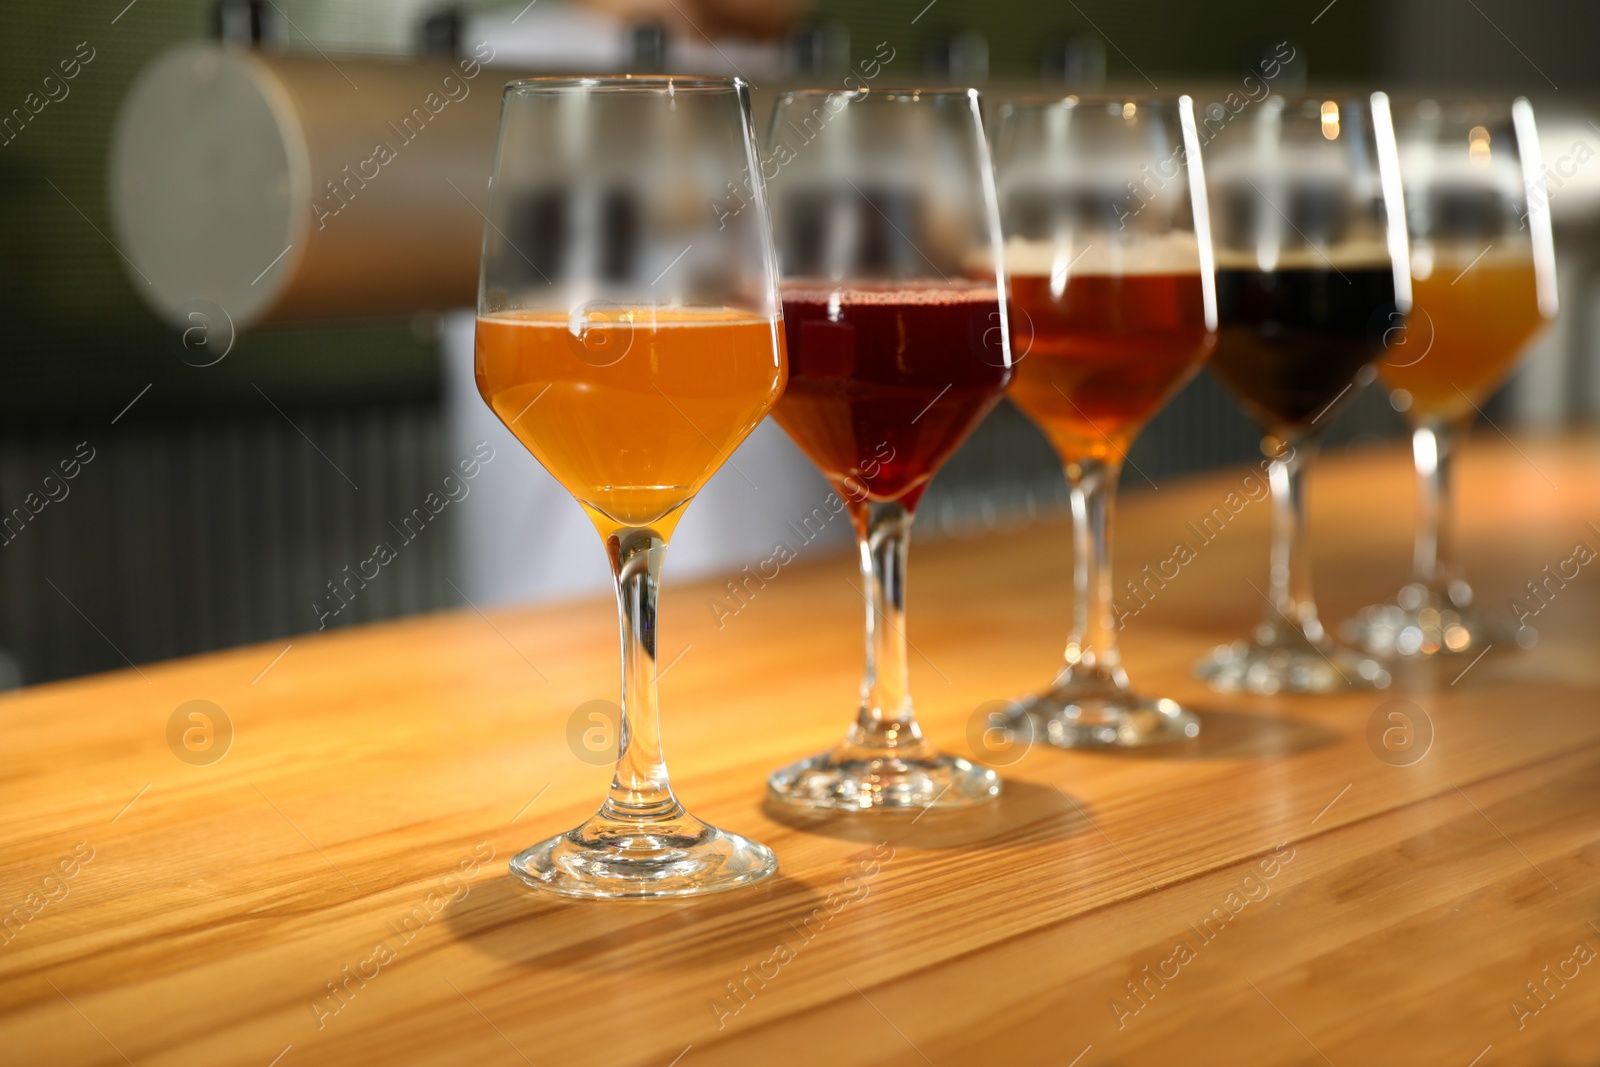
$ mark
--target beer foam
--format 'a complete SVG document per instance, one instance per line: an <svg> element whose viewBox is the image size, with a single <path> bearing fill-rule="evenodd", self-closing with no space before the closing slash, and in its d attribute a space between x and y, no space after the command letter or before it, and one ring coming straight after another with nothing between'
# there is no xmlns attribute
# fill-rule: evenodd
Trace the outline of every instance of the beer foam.
<svg viewBox="0 0 1600 1067"><path fill-rule="evenodd" d="M1120 242L1114 239L1090 240L1079 243L1030 240L1014 237L1006 243L1004 253L1007 270L1012 277L1091 276L1137 276L1198 274L1201 269L1200 247L1195 235L1186 231L1144 237L1132 242Z"/></svg>
<svg viewBox="0 0 1600 1067"><path fill-rule="evenodd" d="M961 280L920 282L892 281L879 282L859 280L832 283L824 279L800 279L783 283L781 294L785 302L825 304L837 299L842 306L879 306L902 305L925 306L998 303L998 290L992 283L966 282Z"/></svg>
<svg viewBox="0 0 1600 1067"><path fill-rule="evenodd" d="M622 305L592 303L575 307L569 311L547 308L515 308L479 313L478 321L534 328L562 327L576 334L586 329L601 328L607 329L712 328L775 322L778 316L729 307Z"/></svg>
<svg viewBox="0 0 1600 1067"><path fill-rule="evenodd" d="M1393 265L1387 245L1380 241L1368 239L1324 247L1301 244L1284 247L1268 247L1263 252L1252 248L1218 248L1214 251L1217 270L1363 270L1374 269L1391 270Z"/></svg>
<svg viewBox="0 0 1600 1067"><path fill-rule="evenodd" d="M1471 267L1487 267L1491 269L1524 268L1530 271L1535 270L1535 261L1531 243L1525 236L1506 245L1498 241L1486 249L1477 243L1462 241L1432 241L1413 239L1411 243L1411 271L1414 278L1424 281L1436 272L1447 271L1453 277Z"/></svg>

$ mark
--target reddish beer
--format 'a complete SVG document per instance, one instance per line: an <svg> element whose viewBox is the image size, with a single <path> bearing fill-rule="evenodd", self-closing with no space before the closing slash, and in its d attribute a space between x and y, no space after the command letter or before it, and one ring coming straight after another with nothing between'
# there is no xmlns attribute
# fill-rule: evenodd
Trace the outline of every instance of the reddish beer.
<svg viewBox="0 0 1600 1067"><path fill-rule="evenodd" d="M895 500L912 510L935 472L998 400L1009 376L997 331L1001 323L997 290L992 281L970 283L850 282L833 289L820 282L786 284L783 293L784 324L789 362L788 386L772 416L833 483L874 500Z"/></svg>

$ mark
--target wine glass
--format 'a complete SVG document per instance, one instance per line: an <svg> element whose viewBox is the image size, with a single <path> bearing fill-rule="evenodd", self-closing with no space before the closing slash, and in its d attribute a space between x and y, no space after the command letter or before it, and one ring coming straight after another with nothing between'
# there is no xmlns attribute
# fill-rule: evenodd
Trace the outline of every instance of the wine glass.
<svg viewBox="0 0 1600 1067"><path fill-rule="evenodd" d="M1075 612L1063 668L1048 689L1018 702L1014 717L1019 733L1065 747L1133 747L1198 736L1199 720L1173 701L1132 691L1115 641L1120 624L1112 605L1110 534L1115 490L1128 448L1143 426L1199 369L1214 347L1217 309L1204 181L1191 99L1069 97L1002 103L995 130L995 162L1002 209L1016 371L1008 392L1013 402L1039 426L1059 454L1069 482L1074 520Z"/></svg>
<svg viewBox="0 0 1600 1067"><path fill-rule="evenodd" d="M1451 506L1453 460L1475 417L1531 339L1558 310L1551 226L1532 105L1521 97L1512 103L1422 100L1396 107L1395 120L1410 239L1410 262L1414 304L1406 344L1396 346L1377 366L1394 404L1411 424L1419 503L1412 578L1393 602L1364 609L1348 628L1349 635L1377 655L1424 658L1439 655L1479 655L1490 643L1530 645L1537 636L1532 628L1478 613L1456 556Z"/></svg>
<svg viewBox="0 0 1600 1067"><path fill-rule="evenodd" d="M1332 641L1317 617L1306 550L1306 474L1329 418L1372 376L1370 365L1402 331L1410 300L1405 219L1390 109L1384 93L1366 97L1271 97L1231 119L1221 104L1207 110L1205 154L1216 261L1220 334L1210 367L1264 429L1274 519L1269 591L1252 584L1268 610L1249 640L1218 647L1197 664L1196 673L1219 689L1258 692L1323 692L1388 685L1390 675L1379 662Z"/></svg>
<svg viewBox="0 0 1600 1067"><path fill-rule="evenodd" d="M848 507L858 537L866 616L866 667L856 721L838 747L772 773L768 786L774 798L807 808L861 811L963 806L988 800L1000 790L995 772L937 751L924 739L910 701L904 612L907 546L916 506L935 473L1000 397L1011 373L999 231L991 167L976 90L876 89L857 91L807 91L786 93L777 100L769 138L767 172L784 275L783 301L791 379L773 417L832 483L841 507Z"/></svg>
<svg viewBox="0 0 1600 1067"><path fill-rule="evenodd" d="M770 849L690 816L671 789L660 739L657 704L657 585L667 543L690 500L775 404L785 385L785 365L777 275L745 83L737 78L533 78L506 86L487 214L476 337L478 390L500 419L581 505L605 543L616 583L622 643L622 717L615 777L597 814L578 827L519 852L510 862L513 873L531 886L574 897L681 897L749 884L777 870Z"/></svg>

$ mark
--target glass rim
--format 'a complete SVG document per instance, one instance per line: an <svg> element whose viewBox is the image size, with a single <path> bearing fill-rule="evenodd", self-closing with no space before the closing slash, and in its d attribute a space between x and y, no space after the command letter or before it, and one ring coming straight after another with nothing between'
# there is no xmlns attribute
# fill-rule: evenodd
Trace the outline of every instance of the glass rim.
<svg viewBox="0 0 1600 1067"><path fill-rule="evenodd" d="M1182 97L1187 96L1195 100L1194 93L1138 93L1120 94L1104 91L1081 93L1047 93L1043 92L1010 94L998 99L995 107L1002 110L1008 107L1018 108L1041 109L1059 105L1074 107L1133 103L1139 107L1156 106L1175 109Z"/></svg>
<svg viewBox="0 0 1600 1067"><path fill-rule="evenodd" d="M811 87L788 89L779 94L780 99L803 97L811 98L837 96L855 97L864 100L876 96L898 101L909 96L913 102L923 96L935 97L960 96L967 99L980 99L982 95L980 88L969 86L909 86L869 86L858 89L835 87L831 88Z"/></svg>
<svg viewBox="0 0 1600 1067"><path fill-rule="evenodd" d="M1396 114L1403 112L1412 112L1429 105L1442 109L1463 108L1475 113L1485 113L1509 121L1518 100L1527 98L1525 94L1515 93L1490 97L1478 95L1443 93L1403 93L1389 95L1391 111Z"/></svg>
<svg viewBox="0 0 1600 1067"><path fill-rule="evenodd" d="M555 75L526 77L507 81L503 87L503 95L528 92L553 92L586 91L613 92L626 91L668 93L683 92L701 93L712 92L731 92L749 88L750 83L738 76L700 75L665 75L606 74L602 75Z"/></svg>
<svg viewBox="0 0 1600 1067"><path fill-rule="evenodd" d="M1289 92L1273 91L1261 100L1258 106L1264 106L1273 101L1277 101L1279 106L1285 109L1331 101L1343 105L1353 103L1360 105L1361 109L1370 114L1376 97L1381 96L1392 105L1394 96L1385 90L1380 89L1346 88L1341 87L1320 90L1309 88ZM1197 106L1202 104L1201 95L1191 94ZM1210 98L1216 94L1211 92L1203 102L1207 104L1217 102Z"/></svg>

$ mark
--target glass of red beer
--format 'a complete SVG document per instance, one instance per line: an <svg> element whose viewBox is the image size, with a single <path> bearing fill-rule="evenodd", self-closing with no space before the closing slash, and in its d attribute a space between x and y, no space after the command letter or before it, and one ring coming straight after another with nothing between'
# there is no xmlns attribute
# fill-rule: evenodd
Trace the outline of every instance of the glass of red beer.
<svg viewBox="0 0 1600 1067"><path fill-rule="evenodd" d="M973 265L997 263L1000 249L998 211L978 92L969 89L788 92L777 101L763 170L771 192L782 275L784 328L789 359L789 386L772 415L846 501L858 537L866 612L866 665L857 717L841 745L772 773L768 789L780 801L814 809L863 811L959 807L989 800L1000 788L994 771L937 751L924 739L910 702L904 613L907 546L916 507L932 476L1001 397L1011 373L1002 270L971 273Z"/></svg>
<svg viewBox="0 0 1600 1067"><path fill-rule="evenodd" d="M996 157L1012 303L1011 326L1017 365L1009 396L1045 433L1064 463L1074 516L1075 611L1063 667L1047 689L1016 702L1016 729L1062 747L1131 747L1191 738L1199 734L1199 719L1171 700L1144 696L1131 688L1118 651L1110 557L1111 518L1117 481L1129 446L1145 424L1200 368L1214 347L1217 312L1207 208L1191 100L1070 97L1003 103L996 124Z"/></svg>

